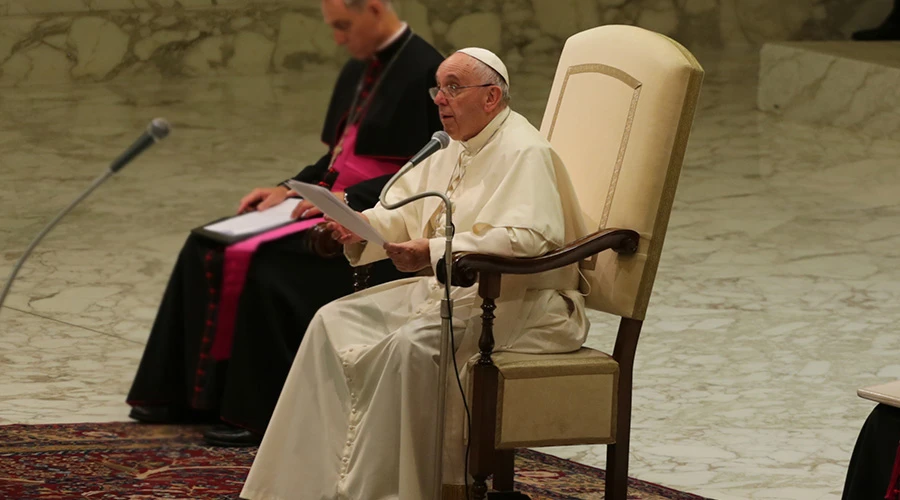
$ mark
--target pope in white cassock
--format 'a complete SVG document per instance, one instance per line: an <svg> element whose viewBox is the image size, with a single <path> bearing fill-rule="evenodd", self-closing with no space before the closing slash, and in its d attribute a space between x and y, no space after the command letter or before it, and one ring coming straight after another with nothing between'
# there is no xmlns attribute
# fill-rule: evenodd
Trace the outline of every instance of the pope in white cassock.
<svg viewBox="0 0 900 500"><path fill-rule="evenodd" d="M380 205L362 214L388 242L385 246L367 245L341 226L331 223L351 262L355 267L390 257L401 271L421 271L423 276L385 284L336 301L319 310L306 333L241 495L249 499L384 499L425 500L431 496L433 450L443 287L432 275L444 251L443 203L430 197L389 212ZM443 191L453 200L454 250L520 257L540 256L585 234L580 209L562 162L547 141L525 118L509 109L509 76L501 60L485 49L464 49L447 58L437 72L438 87L431 90L452 143L407 174L388 194L391 202L425 191ZM575 351L582 345L588 328L576 265L529 277L504 277L496 312L496 350L534 353ZM461 368L477 354L481 323L477 287L452 289L456 360ZM444 484L463 484L465 452L464 411L455 380L448 380L444 468Z"/></svg>

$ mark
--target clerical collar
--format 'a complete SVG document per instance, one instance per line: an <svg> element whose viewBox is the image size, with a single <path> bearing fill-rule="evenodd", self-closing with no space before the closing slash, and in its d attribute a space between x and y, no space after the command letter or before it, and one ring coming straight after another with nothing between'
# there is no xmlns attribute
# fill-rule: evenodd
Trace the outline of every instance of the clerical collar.
<svg viewBox="0 0 900 500"><path fill-rule="evenodd" d="M382 62L385 62L391 58L401 45L406 38L406 34L410 31L408 24L404 22L398 31L392 35L389 39L380 46L376 52L375 57Z"/></svg>
<svg viewBox="0 0 900 500"><path fill-rule="evenodd" d="M491 139L510 115L511 110L508 106L502 111L483 128L477 135L466 141L460 141L466 152L473 155L477 154Z"/></svg>

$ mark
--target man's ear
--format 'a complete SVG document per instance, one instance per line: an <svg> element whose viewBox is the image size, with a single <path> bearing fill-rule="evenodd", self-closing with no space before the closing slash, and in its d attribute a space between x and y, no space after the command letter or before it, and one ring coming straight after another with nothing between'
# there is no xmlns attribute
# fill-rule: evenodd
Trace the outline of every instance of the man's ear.
<svg viewBox="0 0 900 500"><path fill-rule="evenodd" d="M379 0L367 0L366 7L364 7L377 17L379 17L383 14L384 8L383 3Z"/></svg>
<svg viewBox="0 0 900 500"><path fill-rule="evenodd" d="M499 87L493 86L489 88L489 92L484 107L486 112L490 113L494 110L499 106L502 99L502 92Z"/></svg>

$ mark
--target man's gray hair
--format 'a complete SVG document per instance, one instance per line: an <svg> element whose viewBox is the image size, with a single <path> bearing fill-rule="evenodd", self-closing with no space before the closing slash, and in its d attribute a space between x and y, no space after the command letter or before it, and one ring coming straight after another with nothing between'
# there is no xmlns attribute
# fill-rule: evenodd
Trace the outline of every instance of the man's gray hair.
<svg viewBox="0 0 900 500"><path fill-rule="evenodd" d="M508 104L511 99L509 85L497 71L483 62L473 57L472 59L476 63L475 66L476 75L480 77L482 83L495 85L499 87L502 93L501 99L503 103Z"/></svg>

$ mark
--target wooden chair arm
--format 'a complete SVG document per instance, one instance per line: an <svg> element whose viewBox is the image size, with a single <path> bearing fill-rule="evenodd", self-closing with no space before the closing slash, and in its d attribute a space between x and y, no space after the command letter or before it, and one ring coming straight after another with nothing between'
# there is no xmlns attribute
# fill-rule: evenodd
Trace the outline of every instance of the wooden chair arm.
<svg viewBox="0 0 900 500"><path fill-rule="evenodd" d="M633 254L637 251L639 235L636 231L612 228L599 231L573 242L564 247L539 257L529 258L512 258L493 255L470 253L465 252L454 254L453 271L453 286L472 287L478 280L478 276L482 273L499 275L504 274L534 274L560 268L583 260L604 250L612 250L620 254L627 255ZM438 278L442 283L446 277L442 265L437 265Z"/></svg>

